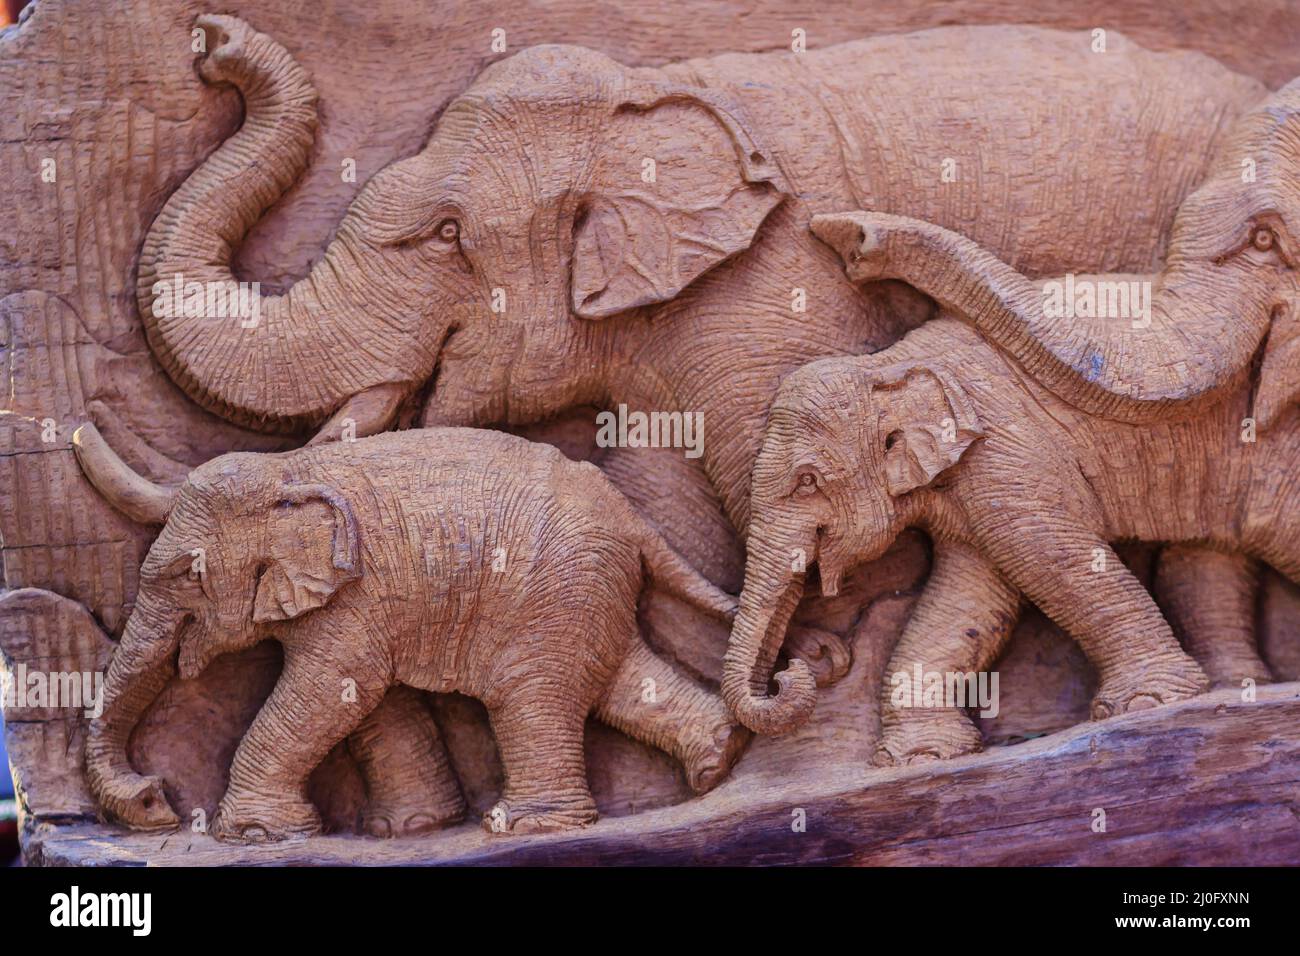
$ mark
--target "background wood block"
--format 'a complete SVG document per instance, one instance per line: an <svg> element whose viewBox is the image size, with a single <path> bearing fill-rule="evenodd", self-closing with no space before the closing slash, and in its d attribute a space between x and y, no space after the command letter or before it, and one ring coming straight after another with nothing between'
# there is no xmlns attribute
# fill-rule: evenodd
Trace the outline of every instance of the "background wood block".
<svg viewBox="0 0 1300 956"><path fill-rule="evenodd" d="M581 836L507 843L488 840L470 828L427 841L378 843L337 836L254 854L183 837L146 838L99 826L79 775L81 721L66 714L8 718L7 741L18 772L29 859L36 862L137 861L183 851L190 861L224 862L241 852L258 861L540 860L813 861L1261 862L1296 858L1295 821L1274 774L1295 763L1294 685L1266 689L1252 710L1215 697L1023 744L939 768L869 775L865 768L878 732L878 683L926 565L925 548L912 541L885 570L896 593L876 601L857 628L854 670L821 696L815 721L791 737L754 742L732 781L704 800L689 800L677 765L601 726L587 735L592 786L605 820ZM254 435L218 420L187 401L155 364L141 333L133 285L143 233L177 185L239 125L238 95L200 83L187 40L194 17L215 5L191 0L123 0L107 18L98 0L43 0L0 40L0 83L11 93L0 126L0 338L7 393L0 415L0 550L6 586L48 593L0 599L14 613L0 628L6 662L43 655L100 668L133 603L137 569L151 535L114 513L82 478L67 444L74 427L101 408L163 455L194 465L231 449L281 449L297 440ZM630 64L649 65L720 52L787 48L795 27L806 30L810 47L950 23L1016 23L1116 29L1152 49L1199 49L1274 88L1300 73L1300 18L1288 0L1257 0L1246 16L1234 0L1193 0L1171 15L1165 3L997 0L828 2L673 0L609 11L594 0L506 0L500 3L379 1L355 8L308 0L240 0L218 6L281 41L311 75L321 94L322 124L308 172L256 227L238 255L241 272L273 292L307 273L358 190L380 167L419 150L441 109L495 58L488 46L493 28L506 29L511 51L539 42L583 43ZM235 743L279 673L279 652L269 645L217 663L197 681L168 688L136 732L131 750L141 769L165 774L177 810L215 809ZM1069 727L1085 715L1092 677L1072 644L1038 618L1023 622L1002 663L1004 711L982 728L989 742L1021 740ZM433 704L472 807L481 811L500 789L500 771L480 707L462 698L438 698ZM1278 677L1300 679L1300 591L1271 574L1261 600L1261 644ZM335 831L354 827L363 794L352 758L337 749L312 778L312 795ZM1075 802L1053 820L1082 773L1118 807L1133 793L1135 830L1074 834ZM715 676L726 634L720 629L690 643L677 662L699 676ZM791 779L805 789L811 832L787 844ZM595 453L560 423L531 432L585 458ZM642 610L656 632L673 633L673 607L663 602ZM999 806L1014 808L1020 822L990 839ZM1193 740L1205 732L1218 757L1192 762ZM62 173L55 184L40 181L40 161L53 157ZM734 567L737 550L722 543L711 560ZM1163 777L1161 759L1192 774L1184 780ZM344 158L357 160L355 184L338 175ZM124 455L132 467L155 478L151 462ZM1266 746L1278 754L1275 768L1257 758Z"/></svg>

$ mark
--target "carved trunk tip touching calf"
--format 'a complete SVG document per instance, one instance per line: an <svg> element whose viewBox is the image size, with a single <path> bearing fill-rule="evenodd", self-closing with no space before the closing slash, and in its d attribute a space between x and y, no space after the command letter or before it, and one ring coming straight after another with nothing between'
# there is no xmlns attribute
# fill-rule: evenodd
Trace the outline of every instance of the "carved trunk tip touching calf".
<svg viewBox="0 0 1300 956"><path fill-rule="evenodd" d="M876 558L904 527L922 527L936 541L932 578L894 654L892 671L926 667L977 672L993 665L1025 596L1078 640L1100 675L1092 716L1101 718L1186 697L1205 689L1205 674L1179 647L1153 600L1109 547L1115 541L1186 542L1258 558L1300 582L1300 498L1290 477L1300 469L1300 426L1290 389L1267 351L1259 375L1274 378L1255 387L1239 373L1176 409L1163 394L1151 408L1165 411L1154 423L1134 424L1078 408L1004 351L1006 326L991 328L992 343L976 331L997 318L986 306L1030 284L968 240L914 219L855 212L816 220L814 229L841 252L853 278L898 277L967 312L962 319L937 318L884 351L866 357L820 360L786 377L771 412L754 479L751 548L764 554L804 548L832 589L845 567ZM742 721L764 701L764 685L780 641L781 612L789 592L802 586L801 573L766 574L750 566L728 656L729 679L746 678L755 700L733 708ZM879 763L952 755L980 749L979 735L960 711L908 711L894 705L885 693ZM1261 277L1238 290L1286 299L1295 289L1281 211L1244 232L1242 263L1215 259L1214 268L1254 269ZM1259 441L1242 441L1241 426L1260 402L1282 399ZM1274 329L1290 315L1273 308ZM1153 470L1149 461L1173 463Z"/></svg>
<svg viewBox="0 0 1300 956"><path fill-rule="evenodd" d="M901 279L930 296L957 317L966 319L1065 402L1097 415L1138 424L1171 420L1209 408L1240 387L1264 344L1262 365L1252 412L1262 430L1271 426L1300 396L1300 161L1300 82L1297 78L1239 118L1202 183L1180 204L1173 222L1165 266L1157 276L1082 276L1089 290L1135 285L1146 290L1140 311L1125 298L1094 295L1091 305L1077 313L1048 287L1054 280L1034 282L964 235L920 219L877 212L849 212L814 216L810 229L841 255L851 280ZM1254 175L1243 174L1243 157L1250 157Z"/></svg>
<svg viewBox="0 0 1300 956"><path fill-rule="evenodd" d="M492 831L557 829L590 823L596 814L585 776L582 730L589 714L680 759L695 791L707 791L725 776L748 738L716 696L681 676L642 642L636 623L637 599L647 574L658 587L725 621L734 616L735 600L703 579L650 528L593 465L569 461L553 448L495 432L451 428L407 431L276 455L230 454L197 467L178 490L158 489L127 473L88 425L76 439L86 472L109 499L166 521L142 568L138 601L108 672L103 715L91 725L86 764L91 787L109 816L141 829L177 825L157 781L135 775L124 750L130 730L178 666L182 677L195 677L217 656L274 637L284 646L285 665L279 682L238 748L212 833L225 841L273 840L318 831L320 817L304 795L307 777L333 746L356 730L394 684L477 697L487 708L507 777L503 794L483 822ZM433 816L447 823L464 810L453 780L444 782Z"/></svg>
<svg viewBox="0 0 1300 956"><path fill-rule="evenodd" d="M931 218L992 244L1014 235L1019 265L1044 270L1085 260L1094 268L1149 268L1183 184L1200 178L1226 126L1266 95L1263 86L1201 55L1147 51L1112 32L1105 57L1092 53L1088 32L1022 27L948 27L866 39L799 53L734 54L650 68L629 67L588 48L552 45L527 48L490 64L442 113L422 150L373 174L354 200L319 262L283 295L258 299L258 329L155 308L171 276L229 282L235 249L258 219L305 171L317 122L312 84L280 45L233 17L205 17L209 51L200 68L205 81L233 83L245 98L245 122L177 190L152 226L140 259L138 299L151 346L169 375L200 405L233 421L269 431L316 427L328 438L350 417L359 436L382 430L427 383L424 425L525 425L582 405L675 408L685 401L717 423L700 461L731 525L742 536L750 520L749 477L761 439L761 422L779 376L819 357L881 347L927 314L924 302L898 289L861 297L806 228L813 214L863 203ZM807 627L799 634L818 681L844 673L850 654L838 635ZM944 189L917 189L918 157L980 162L1006 176L966 177ZM951 89L980 88L982 108L974 114L932 94L937 76ZM1071 150L1046 150L1023 130L1049 122L1070 131ZM1080 155L1110 176L1102 194L1076 173ZM789 322L792 283L809 297L796 329ZM808 700L796 667L787 701ZM672 501L659 506L676 522L690 512ZM641 179L646 158L655 160L655 181Z"/></svg>

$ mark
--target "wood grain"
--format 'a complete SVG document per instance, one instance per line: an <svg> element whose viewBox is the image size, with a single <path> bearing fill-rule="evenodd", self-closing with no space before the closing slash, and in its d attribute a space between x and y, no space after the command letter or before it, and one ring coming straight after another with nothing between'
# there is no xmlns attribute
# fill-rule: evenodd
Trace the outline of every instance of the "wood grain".
<svg viewBox="0 0 1300 956"><path fill-rule="evenodd" d="M134 606L138 568L154 533L110 509L80 475L69 444L75 425L91 419L132 468L154 480L174 481L173 462L191 467L230 450L278 451L307 437L275 438L240 429L199 409L166 377L145 344L133 290L144 233L171 194L242 122L239 95L201 82L187 41L194 18L213 6L199 0L124 0L106 17L99 0L42 0L0 40L0 78L12 106L0 116L0 169L8 201L0 205L0 350L7 390L0 414L0 549L9 588L34 588L88 609L74 641L36 649L70 667L98 667L116 635ZM1104 0L1083 7L1069 0L959 0L955 3L753 0L741 4L682 0L610 10L594 0L514 0L498 4L380 0L365 7L312 0L240 0L219 6L286 45L321 93L322 122L304 174L256 225L237 253L236 272L275 293L308 274L364 183L387 165L420 150L442 109L497 57L489 48L493 27L506 29L511 52L542 41L582 44L633 66L658 66L692 57L788 50L793 28L806 29L809 48L947 24L1025 23L1086 30L1105 26L1152 50L1200 50L1241 74L1276 88L1300 72L1300 16L1291 0L1259 0L1244 14L1236 0L1195 0L1172 11L1163 3ZM914 538L865 576L846 580L842 600L818 607L816 623L846 635L857 657L838 686L823 690L813 724L786 739L756 742L744 759L737 804L763 800L771 778L862 773L878 735L878 682L927 568L927 547ZM235 747L281 670L280 653L266 645L219 660L196 681L171 683L130 741L136 767L172 778L167 797L182 811L217 807ZM697 463L647 464L634 450L591 448L589 411L529 428L530 437L558 443L576 457L596 458L622 491L713 581L733 591L740 585L743 549L715 491ZM146 859L149 841L111 850L121 831L94 826L75 763L80 721L11 721L7 731L23 794L29 860ZM1036 617L1021 625L1001 662L1008 706L982 729L989 742L1035 736L1080 721L1095 680L1081 654ZM690 795L682 772L671 759L606 728L589 726L586 751L593 795L604 818L593 839L615 834L609 858L632 859L638 837L617 835L623 818L650 808L661 814ZM482 709L466 698L437 694L430 700L471 809L482 812L501 791L501 769ZM652 591L642 604L642 624L654 649L697 678L717 680L726 634ZM1267 573L1258 618L1263 655L1279 678L1300 677L1300 589ZM360 827L365 789L354 759L340 746L316 770L309 789L329 828L348 833ZM1226 799L1212 782L1204 814L1186 797L1208 860L1251 862L1252 844L1232 844L1233 818L1210 813ZM427 844L385 845L339 837L316 841L337 858L422 860ZM0 633L8 661L65 619L57 609L39 626L18 614ZM1285 816L1270 802L1248 820L1260 834L1276 829L1280 854L1294 851ZM1247 724L1241 737L1289 748L1290 726ZM1054 774L1049 749L1017 749L1044 775ZM1151 238L1124 245L1127 255L1155 255ZM898 316L917 317L915 297L897 296ZM41 181L41 160L58 163L57 183ZM509 851L483 843L477 859L501 859ZM358 163L355 183L338 175L345 157ZM1098 250L1091 236L1070 234L1074 249ZM1082 843L1075 852L1094 860L1097 848ZM979 92L959 91L976 111ZM717 859L744 859L740 845ZM1169 184L1166 206L1186 183ZM689 851L704 862L706 842ZM851 817L869 811L850 800Z"/></svg>
<svg viewBox="0 0 1300 956"><path fill-rule="evenodd" d="M1134 714L940 764L886 770L786 768L785 772L748 780L739 770L733 781L693 803L600 822L578 834L501 840L467 827L435 838L363 843L337 836L257 848L232 848L186 833L163 836L128 835L91 824L39 828L27 836L30 858L45 865L317 865L482 864L505 865L1054 865L1285 865L1300 859L1300 743L1292 733L1300 714L1300 685L1290 683L1263 688L1256 703L1242 703L1238 692L1224 690L1158 710ZM806 811L806 833L791 830L796 808ZM1105 811L1105 833L1093 830L1097 809Z"/></svg>

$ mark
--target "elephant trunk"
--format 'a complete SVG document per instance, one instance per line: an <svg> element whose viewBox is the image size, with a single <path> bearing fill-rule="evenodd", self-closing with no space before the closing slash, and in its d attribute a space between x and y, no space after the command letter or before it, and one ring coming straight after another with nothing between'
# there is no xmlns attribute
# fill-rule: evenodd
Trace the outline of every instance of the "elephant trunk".
<svg viewBox="0 0 1300 956"><path fill-rule="evenodd" d="M789 732L806 721L814 708L816 695L814 678L803 660L791 660L787 668L775 677L779 690L775 696L768 696L769 679L791 618L803 594L803 575L792 572L787 554L760 536L751 534L744 589L724 661L722 693L725 702L739 722L758 734L777 735Z"/></svg>
<svg viewBox="0 0 1300 956"><path fill-rule="evenodd" d="M1090 413L1135 424L1152 423L1175 413L1192 413L1213 404L1242 383L1271 324L1273 305L1267 289L1240 270L1211 276L1203 265L1172 263L1161 276L1088 276L1095 299L1127 307L1088 310L1127 313L1120 318L1057 315L1051 308L1054 293L1070 296L1065 279L1058 288L1028 279L966 237L930 223L879 213L852 213L815 217L812 231L842 254L854 280L897 279L907 282L972 323L984 336L1017 359L1032 377L1072 405ZM1134 301L1150 304L1143 315ZM1154 277L1156 289L1139 284Z"/></svg>
<svg viewBox="0 0 1300 956"><path fill-rule="evenodd" d="M437 351L403 307L401 320L385 315L384 296L369 290L356 225L345 219L336 238L310 273L282 296L262 296L258 289L237 282L230 266L236 248L264 212L283 195L307 167L317 124L316 94L305 72L279 44L233 17L203 15L197 22L207 33L209 53L199 68L205 82L232 82L243 94L246 114L241 129L217 149L171 197L149 230L141 255L136 292L148 342L170 377L202 407L238 424L265 431L287 432L321 424L349 398L377 385L414 384L431 374Z"/></svg>
<svg viewBox="0 0 1300 956"><path fill-rule="evenodd" d="M180 822L166 801L160 781L154 777L144 777L133 771L127 756L127 746L132 730L175 672L173 657L180 625L143 604L137 604L110 664L105 683L102 714L90 723L85 752L87 777L92 792L107 815L135 829L156 830L175 828Z"/></svg>

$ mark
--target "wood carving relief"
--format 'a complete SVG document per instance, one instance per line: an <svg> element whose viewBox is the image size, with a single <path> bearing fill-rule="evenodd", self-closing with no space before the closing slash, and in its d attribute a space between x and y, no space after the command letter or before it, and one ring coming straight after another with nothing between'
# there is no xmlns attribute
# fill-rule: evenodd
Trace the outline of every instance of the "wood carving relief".
<svg viewBox="0 0 1300 956"><path fill-rule="evenodd" d="M996 849L978 836L1001 822L953 807L915 840L951 838L952 859L987 862L1187 862L1166 814L1211 827L1233 795L1218 769L1165 807L1143 803L1142 754L1159 746L1221 748L1271 801L1300 757L1293 684L1300 674L1300 81L1300 17L1252 34L1206 0L1162 27L1127 3L1104 3L1104 30L1059 4L1031 17L1018 3L959 4L958 25L937 25L924 10L830 3L809 28L766 2L742 28L680 38L664 23L594 33L587 0L480 12L448 1L439 13L383 2L351 28L360 67L336 59L342 27L248 1L220 14L186 1L138 0L101 37L105 70L126 59L128 31L164 51L154 76L113 76L92 96L66 43L89 14L81 2L42 0L0 39L0 77L27 91L1 145L16 187L0 268L7 371L0 655L26 851L30 862L167 862L156 835L180 831L190 862L281 862L650 861L639 840L656 833L662 862L946 862L943 849L901 853L899 820L874 817L872 795L904 809L945 772L990 788L1016 766L1090 779L1103 771L1024 740L1082 740L1134 768L1106 785L1137 807L1128 850L1075 841L1068 823L1094 806L1054 804L1040 830ZM100 677L86 713L16 693L39 668ZM794 807L846 828L832 848L790 824ZM1273 833L1250 862L1300 860L1300 837ZM1245 862L1211 839L1191 862ZM671 9L721 17L710 0L679 0ZM430 56L434 25L458 52ZM1201 724L1226 712L1238 737Z"/></svg>
<svg viewBox="0 0 1300 956"><path fill-rule="evenodd" d="M695 571L638 515L596 467L570 461L554 448L488 430L415 429L277 455L238 453L207 462L175 490L147 489L162 529L143 565L137 601L109 670L101 715L90 728L85 766L92 791L110 817L143 830L177 825L160 784L132 772L124 744L134 724L178 666L181 678L194 678L216 657L273 638L285 648L285 666L275 689L240 745L211 831L218 839L260 841L320 831L319 813L305 797L308 776L340 740L354 732L390 744L382 701L394 685L470 696L486 704L505 771L505 791L483 821L492 832L562 829L592 822L597 814L584 776L583 729L588 713L681 760L693 790L706 792L726 774L745 740L717 698L680 675L641 641L634 616L645 573L657 586L708 613L730 621L736 603ZM434 725L428 724L430 777L398 823L399 832L415 832L460 820L466 810ZM119 489L144 480L124 468L89 424L74 439L88 476L117 503ZM396 808L368 807L368 818L389 827Z"/></svg>

